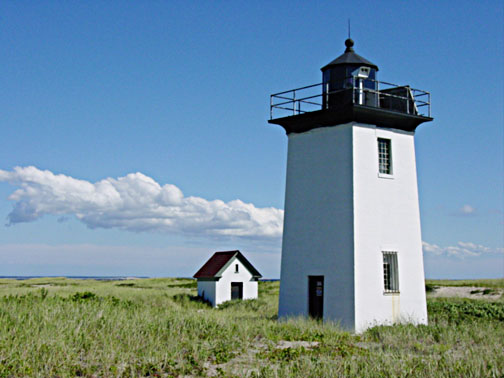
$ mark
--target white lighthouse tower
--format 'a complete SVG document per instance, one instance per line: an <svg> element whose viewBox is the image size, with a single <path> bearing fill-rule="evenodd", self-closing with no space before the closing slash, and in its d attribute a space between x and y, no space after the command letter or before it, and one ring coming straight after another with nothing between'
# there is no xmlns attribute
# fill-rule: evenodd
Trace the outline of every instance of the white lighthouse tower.
<svg viewBox="0 0 504 378"><path fill-rule="evenodd" d="M288 155L279 308L279 317L308 316L338 322L345 328L360 332L373 325L405 322L427 324L427 316L414 143L415 130L421 123L430 121L430 94L424 91L377 81L377 66L354 52L352 39L347 39L345 53L322 68L323 83L271 95L271 123L281 125L288 135Z"/></svg>

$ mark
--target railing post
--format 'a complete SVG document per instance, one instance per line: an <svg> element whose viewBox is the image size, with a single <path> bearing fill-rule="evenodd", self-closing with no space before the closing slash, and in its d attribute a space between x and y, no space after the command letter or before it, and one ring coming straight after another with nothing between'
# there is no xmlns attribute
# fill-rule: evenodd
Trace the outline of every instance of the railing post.
<svg viewBox="0 0 504 378"><path fill-rule="evenodd" d="M355 104L355 97L356 91L355 82L355 78L353 77L351 78L352 88L352 103Z"/></svg>
<svg viewBox="0 0 504 378"><path fill-rule="evenodd" d="M364 101L364 94L363 79L361 78L359 78L359 105L363 105Z"/></svg>
<svg viewBox="0 0 504 378"><path fill-rule="evenodd" d="M376 81L376 90L377 88L376 95L376 99L375 106L378 108L380 108L380 90L379 86L380 82L378 81Z"/></svg>
<svg viewBox="0 0 504 378"><path fill-rule="evenodd" d="M271 94L270 99L270 120L273 119L273 115L272 117L273 111L273 97Z"/></svg>
<svg viewBox="0 0 504 378"><path fill-rule="evenodd" d="M326 83L326 95L325 93L326 97L325 106L327 110L329 107L329 83Z"/></svg>
<svg viewBox="0 0 504 378"><path fill-rule="evenodd" d="M431 95L429 91L428 96L428 103L429 101L428 108L428 116L431 117Z"/></svg>
<svg viewBox="0 0 504 378"><path fill-rule="evenodd" d="M293 105L292 103L293 109L293 115L297 114L296 113L295 111L296 101L296 92L297 91L293 90Z"/></svg>

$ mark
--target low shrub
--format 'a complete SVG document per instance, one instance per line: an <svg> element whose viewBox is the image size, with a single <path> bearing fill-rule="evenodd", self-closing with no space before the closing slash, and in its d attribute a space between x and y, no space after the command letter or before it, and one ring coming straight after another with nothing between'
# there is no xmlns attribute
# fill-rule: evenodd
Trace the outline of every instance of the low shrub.
<svg viewBox="0 0 504 378"><path fill-rule="evenodd" d="M431 292L435 292L435 290L439 288L439 287L432 284L427 283L426 285L425 283L425 289L427 293Z"/></svg>
<svg viewBox="0 0 504 378"><path fill-rule="evenodd" d="M221 310L225 310L232 309L248 311L259 311L264 304L264 301L259 300L255 299L248 299L246 300L232 300L219 304L218 309Z"/></svg>
<svg viewBox="0 0 504 378"><path fill-rule="evenodd" d="M191 280L188 282L182 282L184 283L178 282L173 284L169 284L168 287L171 288L197 288L197 281L195 280Z"/></svg>
<svg viewBox="0 0 504 378"><path fill-rule="evenodd" d="M303 347L296 348L288 347L282 349L276 348L266 351L260 352L257 357L261 359L266 359L272 362L288 362L297 359L302 355L307 354L308 351Z"/></svg>
<svg viewBox="0 0 504 378"><path fill-rule="evenodd" d="M116 284L115 286L120 287L134 287L135 285L135 283L118 283L120 284Z"/></svg>
<svg viewBox="0 0 504 378"><path fill-rule="evenodd" d="M190 307L194 307L201 308L203 304L203 306L211 306L210 302L207 300L201 297L195 295L185 294L177 294L173 296L172 297L173 301L178 304L185 308Z"/></svg>
<svg viewBox="0 0 504 378"><path fill-rule="evenodd" d="M482 292L483 295L487 295L496 294L497 292L496 290L487 288L488 289L484 289Z"/></svg>
<svg viewBox="0 0 504 378"><path fill-rule="evenodd" d="M445 299L443 298L428 302L428 312L430 317L445 319L451 322L459 323L466 320L475 320L480 319L489 320L504 321L504 302L490 302L478 300L466 299L454 300L456 299Z"/></svg>
<svg viewBox="0 0 504 378"><path fill-rule="evenodd" d="M72 301L77 302L81 302L91 300L96 300L97 298L96 294L92 293L94 292L84 291L86 292L77 292L73 294L70 298Z"/></svg>

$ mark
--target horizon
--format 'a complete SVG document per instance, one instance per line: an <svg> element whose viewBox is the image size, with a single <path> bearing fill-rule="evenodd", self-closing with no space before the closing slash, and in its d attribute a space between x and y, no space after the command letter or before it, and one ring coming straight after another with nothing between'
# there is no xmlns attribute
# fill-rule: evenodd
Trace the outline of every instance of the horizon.
<svg viewBox="0 0 504 378"><path fill-rule="evenodd" d="M56 275L53 276L0 276L0 279L9 279L22 280L50 278L80 279L84 280L89 279L108 281L123 280L148 279L163 279L167 278L172 279L183 279L198 280L194 277L166 276L157 276L153 277L141 276L76 276ZM460 278L456 279L436 278L426 278L426 281L479 281L496 280L500 280L504 279L504 278L486 278L472 279ZM280 281L280 278L260 278L259 281L269 282L273 282Z"/></svg>

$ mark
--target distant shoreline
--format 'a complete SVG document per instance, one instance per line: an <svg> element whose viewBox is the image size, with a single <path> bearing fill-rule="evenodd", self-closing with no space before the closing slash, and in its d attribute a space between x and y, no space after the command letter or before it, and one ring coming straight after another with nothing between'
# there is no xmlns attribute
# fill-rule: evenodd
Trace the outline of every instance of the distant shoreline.
<svg viewBox="0 0 504 378"><path fill-rule="evenodd" d="M58 278L79 279L90 279L104 281L124 280L131 279L141 279L152 278L145 276L67 276L58 275L54 276L0 276L0 279L7 279L24 280L42 278Z"/></svg>
<svg viewBox="0 0 504 378"><path fill-rule="evenodd" d="M5 279L24 280L46 278L59 278L78 279L82 279L84 280L89 279L101 281L116 281L134 279L138 279L161 278L159 277L137 276L72 276L56 275L54 276L0 276L0 279ZM279 279L262 279L259 281L266 281L270 282L279 281ZM179 278L188 279L192 279L192 277L176 277Z"/></svg>

